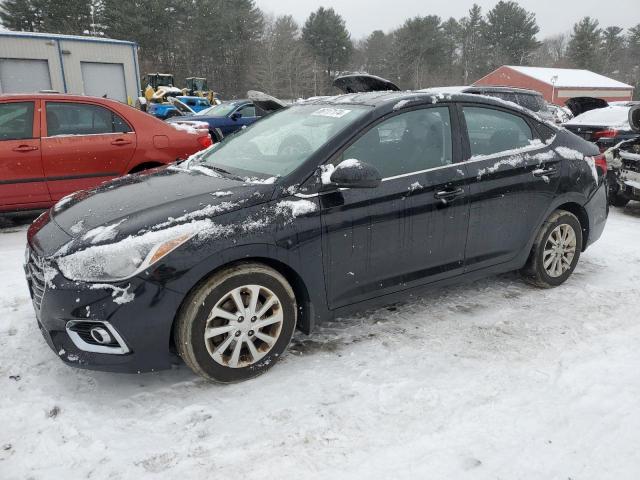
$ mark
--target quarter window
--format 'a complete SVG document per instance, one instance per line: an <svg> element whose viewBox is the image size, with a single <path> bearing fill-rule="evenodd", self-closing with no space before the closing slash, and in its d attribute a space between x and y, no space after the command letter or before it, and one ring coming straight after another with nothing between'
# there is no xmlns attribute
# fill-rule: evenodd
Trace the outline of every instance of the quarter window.
<svg viewBox="0 0 640 480"><path fill-rule="evenodd" d="M47 134L50 138L52 136L69 135L88 135L118 133L126 133L131 131L129 125L119 116L106 108L95 105L66 102L62 103L51 102L47 102L46 106L47 128Z"/></svg>
<svg viewBox="0 0 640 480"><path fill-rule="evenodd" d="M483 155L490 155L531 145L533 135L530 127L522 117L498 110L478 107L464 107L463 111L467 126L472 156Z"/></svg>
<svg viewBox="0 0 640 480"><path fill-rule="evenodd" d="M382 122L371 129L343 152L340 161L347 159L356 159L376 167L384 178L430 169L452 163L452 148L450 115L448 107L438 107L411 111L401 114Z"/></svg>
<svg viewBox="0 0 640 480"><path fill-rule="evenodd" d="M16 140L31 139L33 135L34 107L34 102L10 102L10 103L0 103L0 141L5 140Z"/></svg>

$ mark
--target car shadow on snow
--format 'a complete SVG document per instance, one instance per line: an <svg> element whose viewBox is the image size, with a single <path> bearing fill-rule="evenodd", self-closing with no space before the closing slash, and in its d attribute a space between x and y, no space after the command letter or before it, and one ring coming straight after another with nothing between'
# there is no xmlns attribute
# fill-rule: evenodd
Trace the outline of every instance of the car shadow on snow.
<svg viewBox="0 0 640 480"><path fill-rule="evenodd" d="M14 231L13 229L16 228L30 225L43 211L30 211L28 212L22 213L0 214L0 233L10 233Z"/></svg>
<svg viewBox="0 0 640 480"><path fill-rule="evenodd" d="M619 209L623 214L635 217L640 218L640 202L636 202L632 201L626 207Z"/></svg>

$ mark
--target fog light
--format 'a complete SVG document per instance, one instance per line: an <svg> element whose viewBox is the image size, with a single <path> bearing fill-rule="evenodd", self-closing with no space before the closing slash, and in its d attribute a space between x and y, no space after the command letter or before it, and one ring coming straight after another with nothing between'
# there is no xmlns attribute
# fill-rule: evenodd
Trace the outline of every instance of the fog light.
<svg viewBox="0 0 640 480"><path fill-rule="evenodd" d="M112 338L108 331L101 327L96 327L91 329L90 333L92 338L98 343L102 345L112 344Z"/></svg>

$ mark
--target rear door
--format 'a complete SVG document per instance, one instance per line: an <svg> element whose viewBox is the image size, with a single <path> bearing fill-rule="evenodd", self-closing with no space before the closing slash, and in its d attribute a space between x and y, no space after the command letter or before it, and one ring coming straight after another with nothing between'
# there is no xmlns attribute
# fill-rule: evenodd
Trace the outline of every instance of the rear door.
<svg viewBox="0 0 640 480"><path fill-rule="evenodd" d="M51 201L45 182L41 154L40 127L40 118L36 114L40 101L7 101L0 103L0 206L23 204L36 204Z"/></svg>
<svg viewBox="0 0 640 480"><path fill-rule="evenodd" d="M93 187L107 180L125 173L127 167L135 152L136 146L136 134L126 120L115 112L101 105L90 103L67 101L46 101L42 116L45 126L42 142L42 150L44 171L51 196L54 201L72 192Z"/></svg>
<svg viewBox="0 0 640 480"><path fill-rule="evenodd" d="M514 259L525 248L552 202L559 184L563 162L550 145L553 133L550 129L534 122L527 117L505 109L483 105L466 104L460 107L462 121L466 125L468 137L465 141L467 164L470 180L470 218L466 257L467 270L474 270L507 262Z"/></svg>
<svg viewBox="0 0 640 480"><path fill-rule="evenodd" d="M320 200L323 229L323 256L328 302L332 309L462 273L468 221L468 207L465 183L464 165L454 163L460 159L459 142L453 142L452 116L448 106L438 106L404 112L393 116L372 127L331 162L334 166L347 159L357 159L377 167L384 179L379 187L370 189L343 189L321 195Z"/></svg>

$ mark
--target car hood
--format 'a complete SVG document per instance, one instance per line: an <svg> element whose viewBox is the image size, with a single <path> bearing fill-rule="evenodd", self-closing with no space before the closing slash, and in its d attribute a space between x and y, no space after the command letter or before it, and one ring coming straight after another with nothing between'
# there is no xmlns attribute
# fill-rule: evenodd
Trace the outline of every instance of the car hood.
<svg viewBox="0 0 640 480"><path fill-rule="evenodd" d="M566 106L572 113L576 117L586 112L597 109L604 108L609 106L608 102L604 100L599 98L589 97L575 97L566 101Z"/></svg>
<svg viewBox="0 0 640 480"><path fill-rule="evenodd" d="M50 210L50 217L58 227L80 244L85 240L95 244L97 233L101 239L117 240L151 228L158 228L165 224L185 223L200 219L210 218L253 205L268 201L271 197L275 186L271 184L250 183L197 169L188 169L175 166L153 170L149 173L126 176L104 184L95 189L77 192L61 200Z"/></svg>
<svg viewBox="0 0 640 480"><path fill-rule="evenodd" d="M399 87L390 81L373 75L365 74L353 74L339 77L334 80L333 85L346 94L383 91L400 91Z"/></svg>

